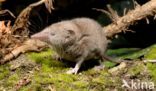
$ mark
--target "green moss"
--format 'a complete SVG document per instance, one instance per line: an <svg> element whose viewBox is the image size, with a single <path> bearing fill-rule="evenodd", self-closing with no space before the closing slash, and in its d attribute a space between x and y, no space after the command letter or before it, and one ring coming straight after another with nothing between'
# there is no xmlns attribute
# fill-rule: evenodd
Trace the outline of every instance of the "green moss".
<svg viewBox="0 0 156 91"><path fill-rule="evenodd" d="M60 67L65 65L63 63L56 60L53 60L51 56L52 56L53 52L53 51L50 50L52 49L47 49L39 53L34 52L30 53L27 54L28 58L34 61L39 64L44 64L48 66L49 67Z"/></svg>
<svg viewBox="0 0 156 91"><path fill-rule="evenodd" d="M52 84L56 89L58 91L88 91L93 88L97 91L101 89L104 90L105 88L104 84L105 85L111 84L114 83L110 80L108 80L109 75L110 77L111 78L110 74L108 74L108 72L103 70L98 72L93 69L88 69L90 70L84 71L83 70L82 75L69 75L64 73L68 70L70 69L68 68L66 68L64 64L61 62L56 61L51 59L51 55L53 52L52 53L50 49L48 49L40 53L29 53L27 54L30 59L36 62L36 63L41 65L38 71L35 71L33 75L33 79L32 83L27 86L27 88L23 88L23 89L27 89L31 88L33 85L33 89L39 89L41 90L46 88L42 85L48 85ZM106 67L112 67L116 64L110 62L105 62L104 64L108 66Z"/></svg>
<svg viewBox="0 0 156 91"><path fill-rule="evenodd" d="M72 90L73 86L71 83L75 81L78 78L77 75L69 75L64 73L70 68L66 68L64 64L61 62L54 60L52 60L51 55L52 53L50 49L49 49L45 51L44 51L41 53L29 53L27 54L30 59L41 65L40 70L35 72L34 73L33 79L34 79L32 83L29 85L31 86L36 84L40 84L45 85L52 84L60 91L61 89L65 91L69 91ZM39 89L43 89L43 86L39 85L37 86L38 87L33 89L36 89L40 87L42 87ZM81 87L80 84L78 84L74 83L76 87Z"/></svg>
<svg viewBox="0 0 156 91"><path fill-rule="evenodd" d="M5 82L6 86L9 86L14 87L15 85L16 84L17 84L20 78L18 75L19 74L14 73L16 74L12 74L11 77L10 75L6 82L6 84Z"/></svg>
<svg viewBox="0 0 156 91"><path fill-rule="evenodd" d="M121 84L122 86L122 82L120 76L113 76L107 72L107 70L96 71L92 68L89 68L91 69L80 72L83 74L74 75L70 75L66 74L66 71L70 69L63 63L52 59L50 55L54 53L49 49L46 49L45 51L38 53L32 52L27 54L28 58L37 63L38 67L36 71L35 69L32 74L31 81L31 83L26 86L24 86L19 90L22 91L47 91L49 90L48 85L53 86L56 90L57 91L100 91L112 91L109 89L113 88L117 88L119 91L121 90L122 91ZM141 50L134 48L133 50L133 48L129 50L124 48L125 49L110 50L109 49L107 53L112 56L116 55L118 58L123 57L131 58L137 58L145 54L150 50L146 49L148 48ZM144 70L144 66L146 65L137 63L136 64L129 68L127 73L131 75L132 76L138 75L140 72ZM10 76L6 83L11 85L16 83L15 81L19 80L21 72L20 71L22 70L16 70L17 74L13 74L13 76ZM105 62L102 64L106 65L106 68L110 68L114 66L116 64L109 62ZM155 66L152 65L152 68L149 64L149 70L151 70L151 74L153 78L153 80L156 76L152 70L153 70ZM135 54L136 52L137 56L131 56ZM137 54L140 53L142 54Z"/></svg>
<svg viewBox="0 0 156 91"><path fill-rule="evenodd" d="M33 83L35 84L28 85L21 88L20 91L45 91L42 87L42 85L38 83ZM48 91L49 91L49 90L48 89Z"/></svg>
<svg viewBox="0 0 156 91"><path fill-rule="evenodd" d="M147 66L149 73L149 74L152 78L152 79L156 84L156 64L148 63L147 62Z"/></svg>
<svg viewBox="0 0 156 91"><path fill-rule="evenodd" d="M117 64L109 61L106 62L104 62L105 67L107 68L111 68L115 66Z"/></svg>
<svg viewBox="0 0 156 91"><path fill-rule="evenodd" d="M156 59L156 45L154 45L150 47L148 52L146 53L145 58L146 59Z"/></svg>
<svg viewBox="0 0 156 91"><path fill-rule="evenodd" d="M39 75L37 77L37 74L34 78L36 82L44 84L48 84L52 83L63 82L67 83L75 81L74 80L74 78L73 77L66 74L58 74L54 73L56 74L52 73L54 74L48 73L43 73Z"/></svg>
<svg viewBox="0 0 156 91"><path fill-rule="evenodd" d="M9 74L9 70L8 65L0 65L0 80L1 80L8 76Z"/></svg>
<svg viewBox="0 0 156 91"><path fill-rule="evenodd" d="M30 86L35 86L34 89L38 89L40 86L40 89L45 89L43 85L53 84L56 88L61 89L66 89L64 88L68 89L68 87L69 87L73 88L70 86L70 83L74 82L77 77L76 75L70 75L55 71L51 70L47 68L45 69L47 70L42 71L44 70L40 70L34 73L34 75L32 79L33 79L32 84L31 82ZM45 65L44 69L46 67ZM35 85L38 84L37 86Z"/></svg>
<svg viewBox="0 0 156 91"><path fill-rule="evenodd" d="M90 89L95 89L92 91L111 91L110 88L113 88L119 87L119 84L121 87L121 80L118 80L121 78L109 76L100 75L92 79L89 83ZM106 89L108 89L109 87L109 90Z"/></svg>
<svg viewBox="0 0 156 91"><path fill-rule="evenodd" d="M143 71L145 67L145 65L144 64L140 62L139 64L139 62L135 64L130 68L128 70L128 74L131 76L136 76L139 75L142 71L143 73Z"/></svg>
<svg viewBox="0 0 156 91"><path fill-rule="evenodd" d="M89 83L90 82L84 81L76 81L72 83L72 84L78 88L84 88L88 87Z"/></svg>

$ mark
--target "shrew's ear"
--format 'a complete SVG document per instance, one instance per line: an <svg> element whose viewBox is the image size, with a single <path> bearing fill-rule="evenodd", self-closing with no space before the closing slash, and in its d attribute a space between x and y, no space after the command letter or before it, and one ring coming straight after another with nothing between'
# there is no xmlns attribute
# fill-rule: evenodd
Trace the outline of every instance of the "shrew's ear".
<svg viewBox="0 0 156 91"><path fill-rule="evenodd" d="M72 30L66 30L72 35L74 35L76 33Z"/></svg>

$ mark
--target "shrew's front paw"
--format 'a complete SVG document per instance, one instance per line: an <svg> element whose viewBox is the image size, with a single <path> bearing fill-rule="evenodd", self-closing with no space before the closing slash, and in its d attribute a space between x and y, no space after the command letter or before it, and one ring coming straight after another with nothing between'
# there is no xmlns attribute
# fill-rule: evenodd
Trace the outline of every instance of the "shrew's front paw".
<svg viewBox="0 0 156 91"><path fill-rule="evenodd" d="M52 55L52 59L56 60L61 61L62 58L57 54L56 53Z"/></svg>
<svg viewBox="0 0 156 91"><path fill-rule="evenodd" d="M70 74L77 74L78 73L78 69L76 68L72 68L65 73Z"/></svg>

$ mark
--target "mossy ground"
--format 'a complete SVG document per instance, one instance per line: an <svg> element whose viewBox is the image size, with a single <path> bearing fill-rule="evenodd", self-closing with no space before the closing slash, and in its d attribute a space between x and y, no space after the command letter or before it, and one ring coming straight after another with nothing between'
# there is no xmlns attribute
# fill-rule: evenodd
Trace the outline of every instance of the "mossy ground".
<svg viewBox="0 0 156 91"><path fill-rule="evenodd" d="M0 65L0 91L2 90L11 91L15 90L18 83L23 77L28 76L31 81L30 83L20 88L19 91L111 91L116 89L116 91L125 91L126 88L122 88L122 80L124 79L129 80L134 79L138 79L142 81L151 81L156 83L156 64L150 63L144 63L139 59L155 59L156 57L156 47L154 44L153 46L140 50L142 49L132 48L124 48L118 49L108 50L107 54L109 55L117 58L132 59L132 62L128 64L128 65L125 69L119 70L121 71L117 74L112 74L108 72L108 69L113 67L116 64L109 62L104 62L105 66L106 64L106 69L101 70L97 71L94 68L95 65L88 68L88 64L84 64L79 74L77 75L72 75L66 74L66 71L70 69L70 67L73 67L73 63L64 62L55 60L54 61L50 55L54 53L49 49L47 49L39 53L31 52L24 55L29 59L26 59L20 66L13 69L11 69L12 65L12 63L8 63L3 65Z"/></svg>

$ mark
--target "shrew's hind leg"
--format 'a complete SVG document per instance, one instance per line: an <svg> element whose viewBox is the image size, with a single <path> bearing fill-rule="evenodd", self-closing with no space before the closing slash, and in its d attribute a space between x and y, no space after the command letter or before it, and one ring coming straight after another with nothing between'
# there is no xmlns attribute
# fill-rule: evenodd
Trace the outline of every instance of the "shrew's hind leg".
<svg viewBox="0 0 156 91"><path fill-rule="evenodd" d="M94 68L95 70L99 70L104 69L105 65L104 67L103 61L105 60L117 63L118 64L122 62L115 60L112 58L103 54L100 54L98 55L100 59L99 62L100 65L99 66L95 66Z"/></svg>
<svg viewBox="0 0 156 91"><path fill-rule="evenodd" d="M98 71L104 69L105 67L105 65L103 63L101 58L99 61L98 59L99 65L94 67L94 70Z"/></svg>

